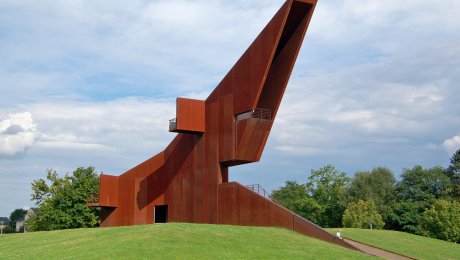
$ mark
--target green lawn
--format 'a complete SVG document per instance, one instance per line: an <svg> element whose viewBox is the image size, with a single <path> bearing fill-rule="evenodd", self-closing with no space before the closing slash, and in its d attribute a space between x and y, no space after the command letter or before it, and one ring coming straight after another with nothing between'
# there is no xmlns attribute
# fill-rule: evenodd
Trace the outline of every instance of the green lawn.
<svg viewBox="0 0 460 260"><path fill-rule="evenodd" d="M127 227L83 229L17 234L0 235L0 259L7 259L128 259L287 259L364 259L370 257L357 252L307 237L288 230L276 228L263 228L217 225L205 225L174 223Z"/></svg>
<svg viewBox="0 0 460 260"><path fill-rule="evenodd" d="M458 244L448 242L427 237L419 236L407 233L387 230L352 229L341 228L342 236L345 237L382 248L418 259L460 259L460 245ZM328 231L335 233L338 229L331 229Z"/></svg>

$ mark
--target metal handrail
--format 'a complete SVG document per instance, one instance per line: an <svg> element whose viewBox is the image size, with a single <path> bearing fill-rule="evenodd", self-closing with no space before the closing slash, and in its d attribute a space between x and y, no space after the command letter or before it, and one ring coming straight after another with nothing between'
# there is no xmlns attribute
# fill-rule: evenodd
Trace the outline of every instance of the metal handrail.
<svg viewBox="0 0 460 260"><path fill-rule="evenodd" d="M261 185L257 184L253 184L251 185L247 185L248 188L262 196L271 200L273 200L273 199L270 192L269 194Z"/></svg>
<svg viewBox="0 0 460 260"><path fill-rule="evenodd" d="M89 194L87 197L86 202L89 204L95 204L99 203L99 194Z"/></svg>
<svg viewBox="0 0 460 260"><path fill-rule="evenodd" d="M266 120L272 120L271 109L260 108L256 108L256 109L243 113L236 115L236 119L237 121L246 119L251 118Z"/></svg>
<svg viewBox="0 0 460 260"><path fill-rule="evenodd" d="M172 118L174 119L170 119L169 122L169 131L172 132L177 130L177 118Z"/></svg>
<svg viewBox="0 0 460 260"><path fill-rule="evenodd" d="M257 108L253 110L252 115L253 118L268 120L271 120L271 110L269 109L259 108Z"/></svg>

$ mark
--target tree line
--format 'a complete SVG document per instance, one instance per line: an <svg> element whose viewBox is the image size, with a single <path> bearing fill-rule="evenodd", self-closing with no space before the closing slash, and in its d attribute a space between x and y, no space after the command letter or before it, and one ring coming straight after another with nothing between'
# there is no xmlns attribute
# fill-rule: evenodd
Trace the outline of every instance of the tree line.
<svg viewBox="0 0 460 260"><path fill-rule="evenodd" d="M271 192L274 200L303 217L323 227L347 227L385 229L397 230L436 238L454 242L460 242L460 149L452 157L447 168L439 167L425 168L418 166L403 170L398 181L390 169L383 167L374 168L370 171L359 171L351 178L345 173L330 165L311 172L305 184L294 181L287 181L284 186ZM86 199L89 194L98 193L99 176L93 167L80 167L70 174L59 177L56 171L48 170L45 179L35 180L32 184L32 199L36 204L35 215L26 222L27 231L38 231L99 226L101 209L86 207ZM12 222L24 216L26 212L19 209L13 212L10 218Z"/></svg>
<svg viewBox="0 0 460 260"><path fill-rule="evenodd" d="M440 166L429 168L418 166L403 170L399 180L396 179L392 171L385 167L374 168L370 171L361 171L356 173L353 178L349 178L347 174L329 165L317 170L312 170L306 183L299 183L295 181L287 181L284 186L271 192L274 200L303 217L323 227L345 227L387 229L407 232L454 242L460 242L460 149L451 157L450 164L446 169Z"/></svg>

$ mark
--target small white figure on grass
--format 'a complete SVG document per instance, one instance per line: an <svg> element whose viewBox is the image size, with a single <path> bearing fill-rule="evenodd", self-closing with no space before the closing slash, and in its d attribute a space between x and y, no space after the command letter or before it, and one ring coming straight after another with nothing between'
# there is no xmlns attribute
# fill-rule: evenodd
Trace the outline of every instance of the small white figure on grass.
<svg viewBox="0 0 460 260"><path fill-rule="evenodd" d="M339 229L336 234L336 237L340 239L342 239L341 232Z"/></svg>

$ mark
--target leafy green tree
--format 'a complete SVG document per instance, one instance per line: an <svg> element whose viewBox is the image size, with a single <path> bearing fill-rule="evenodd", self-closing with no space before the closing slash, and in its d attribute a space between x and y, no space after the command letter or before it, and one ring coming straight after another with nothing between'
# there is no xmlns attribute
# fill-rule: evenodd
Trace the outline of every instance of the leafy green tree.
<svg viewBox="0 0 460 260"><path fill-rule="evenodd" d="M399 201L393 206L393 211L389 218L392 223L392 229L417 234L421 234L421 230L418 224L418 219L422 211L427 207L427 203L421 201L415 202L403 201Z"/></svg>
<svg viewBox="0 0 460 260"><path fill-rule="evenodd" d="M382 215L384 221L386 222L392 212L392 208L396 200L395 191L396 180L392 172L387 168L383 167L373 168L371 172L367 171L357 172L354 177L347 191L347 203L359 200L370 200L374 201L379 214Z"/></svg>
<svg viewBox="0 0 460 260"><path fill-rule="evenodd" d="M344 212L343 219L342 217L343 226L349 228L358 228L367 229L369 228L382 229L384 225L384 222L381 215L378 212L373 201L372 200L368 201L358 200L359 201L349 203L347 207Z"/></svg>
<svg viewBox="0 0 460 260"><path fill-rule="evenodd" d="M346 192L346 187L349 183L351 179L343 172L337 171L332 165L328 165L318 170L312 170L307 182L306 185L307 194L321 207L321 213L318 217L318 225L325 227L340 227L343 213L345 206L341 204L342 199Z"/></svg>
<svg viewBox="0 0 460 260"><path fill-rule="evenodd" d="M273 199L285 207L299 215L315 223L319 222L318 221L318 217L322 214L320 205L313 199L309 197L306 191L306 184L299 184L295 181L287 181L285 186L271 192Z"/></svg>
<svg viewBox="0 0 460 260"><path fill-rule="evenodd" d="M90 227L95 227L99 221L99 215L97 210L87 207L86 202L87 195L93 193L97 193L98 189L99 177L92 166L87 168L78 168L70 175L66 174L63 178L59 177L56 171L48 170L46 180L42 179L35 180L32 184L33 193L31 194L32 198L37 204L36 215L31 219L27 223L30 230L35 231Z"/></svg>
<svg viewBox="0 0 460 260"><path fill-rule="evenodd" d="M396 229L417 234L421 234L421 230L418 221L419 216L438 199L443 199L448 198L451 185L449 178L445 174L445 170L441 167L436 167L425 169L421 166L416 166L411 169L405 169L403 172L401 181L396 185L396 191L399 202L394 207L394 212L390 217Z"/></svg>
<svg viewBox="0 0 460 260"><path fill-rule="evenodd" d="M449 178L452 185L451 191L450 193L451 197L457 200L460 200L460 149L454 153L452 157L451 156L450 164L446 170L446 174L448 178Z"/></svg>
<svg viewBox="0 0 460 260"><path fill-rule="evenodd" d="M421 232L423 235L435 238L458 243L460 242L460 202L454 201L441 200L437 200L431 207L432 208L426 210L420 218Z"/></svg>
<svg viewBox="0 0 460 260"><path fill-rule="evenodd" d="M13 229L15 229L16 225L16 222L21 219L26 215L27 211L28 210L20 209L15 209L10 215L10 224Z"/></svg>
<svg viewBox="0 0 460 260"><path fill-rule="evenodd" d="M396 189L400 198L400 199L410 201L426 201L431 204L435 199L448 197L448 193L450 185L449 178L444 173L444 168L440 167L441 166L425 169L421 166L416 166L411 169L404 169L401 180L398 184Z"/></svg>

